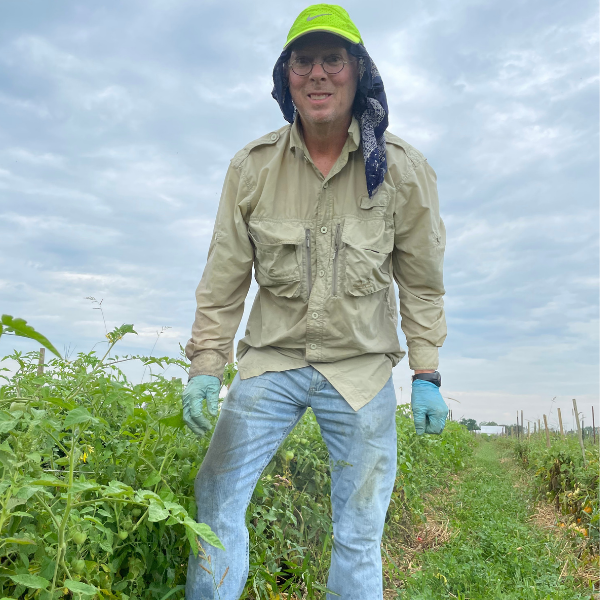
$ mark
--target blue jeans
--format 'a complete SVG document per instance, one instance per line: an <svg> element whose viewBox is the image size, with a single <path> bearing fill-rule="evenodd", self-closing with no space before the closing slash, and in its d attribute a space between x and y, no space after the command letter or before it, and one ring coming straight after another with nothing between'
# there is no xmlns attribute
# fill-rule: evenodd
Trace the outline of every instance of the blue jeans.
<svg viewBox="0 0 600 600"><path fill-rule="evenodd" d="M243 592L249 569L249 536L245 523L245 514L258 479L282 442L302 417L308 407L312 407L328 449L331 463L344 466L331 470L331 497L334 537L330 570L327 586L340 596L327 595L327 600L375 600L383 598L382 569L380 543L396 472L396 429L395 422L396 400L391 377L376 397L358 411L354 411L323 375L310 366L281 372L270 372L244 380L236 376L224 401L210 445L195 482L195 493L198 510L197 521L209 524L227 549L223 551L204 543L205 552L211 557L211 566L190 554L187 576L186 600L238 600ZM218 583L228 567L228 572L217 594L213 578ZM199 566L201 562L213 571L211 575Z"/></svg>

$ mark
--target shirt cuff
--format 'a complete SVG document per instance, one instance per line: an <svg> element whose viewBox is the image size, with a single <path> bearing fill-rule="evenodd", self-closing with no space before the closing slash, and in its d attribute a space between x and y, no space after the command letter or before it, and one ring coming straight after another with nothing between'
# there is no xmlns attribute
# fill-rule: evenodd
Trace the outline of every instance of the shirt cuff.
<svg viewBox="0 0 600 600"><path fill-rule="evenodd" d="M224 369L227 363L226 359L223 358L222 354L213 350L203 350L192 359L190 368L188 381L192 378L199 375L210 375L218 378L222 384L223 379Z"/></svg>
<svg viewBox="0 0 600 600"><path fill-rule="evenodd" d="M437 346L409 346L409 367L413 370L425 370L430 369L437 370L439 363L439 350Z"/></svg>

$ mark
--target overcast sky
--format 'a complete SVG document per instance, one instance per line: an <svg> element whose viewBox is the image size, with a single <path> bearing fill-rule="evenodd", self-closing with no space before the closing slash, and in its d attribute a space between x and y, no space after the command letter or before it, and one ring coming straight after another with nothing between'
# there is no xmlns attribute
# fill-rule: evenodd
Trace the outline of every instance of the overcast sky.
<svg viewBox="0 0 600 600"><path fill-rule="evenodd" d="M161 327L170 327L161 335L154 353L175 355L188 338L195 306L194 291L203 270L224 174L233 154L251 140L286 124L271 94L271 70L295 17L307 4L294 1L125 0L118 2L0 0L0 312L25 318L64 351L87 351L104 336L104 325L88 296L101 300L109 327L132 322L140 335L123 344L120 352L149 352ZM598 20L596 2L552 0L435 0L411 2L351 0L345 3L384 79L390 110L390 130L421 150L437 172L442 214L448 231L445 274L448 338L441 352L440 371L454 416L513 423L517 408L534 420L559 406L568 415L574 397L587 416L598 397ZM393 372L400 400L409 401L410 373L405 360ZM1 338L0 352L37 347L30 342Z"/></svg>

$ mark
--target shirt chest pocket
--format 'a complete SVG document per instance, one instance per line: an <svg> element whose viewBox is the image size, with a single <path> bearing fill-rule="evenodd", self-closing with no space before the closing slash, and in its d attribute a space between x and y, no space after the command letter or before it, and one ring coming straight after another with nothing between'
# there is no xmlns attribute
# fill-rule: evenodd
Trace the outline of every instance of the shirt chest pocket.
<svg viewBox="0 0 600 600"><path fill-rule="evenodd" d="M345 292L352 296L365 296L389 287L392 281L390 270L391 253L394 245L394 232L393 227L382 220L364 221L347 219L344 225L342 236L345 258Z"/></svg>
<svg viewBox="0 0 600 600"><path fill-rule="evenodd" d="M304 239L304 229L301 224L294 223L257 221L249 223L248 232L255 249L255 275L257 283L262 287L268 288L270 292L277 296L292 298L297 297L300 293L302 258L302 251Z"/></svg>

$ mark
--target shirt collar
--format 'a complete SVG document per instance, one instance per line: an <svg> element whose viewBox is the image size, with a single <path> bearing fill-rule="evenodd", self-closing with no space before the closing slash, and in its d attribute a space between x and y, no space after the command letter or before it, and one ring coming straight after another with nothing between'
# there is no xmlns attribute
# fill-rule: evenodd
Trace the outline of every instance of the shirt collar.
<svg viewBox="0 0 600 600"><path fill-rule="evenodd" d="M348 131L348 151L351 152L357 150L360 144L360 127L357 119L353 115ZM291 126L290 139L290 151L296 148L300 148L303 152L305 148L301 132L299 128L299 120L297 117Z"/></svg>

